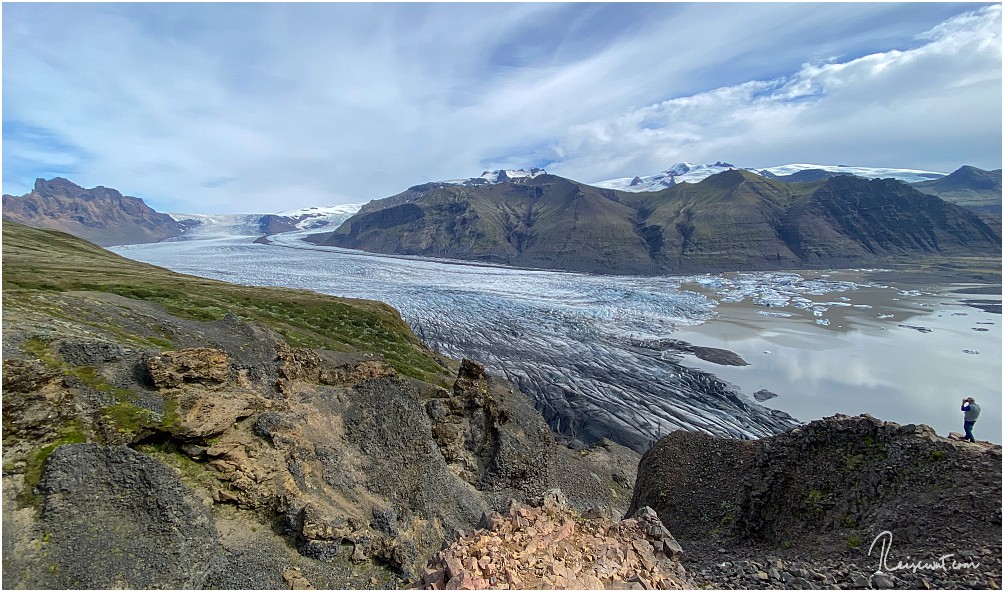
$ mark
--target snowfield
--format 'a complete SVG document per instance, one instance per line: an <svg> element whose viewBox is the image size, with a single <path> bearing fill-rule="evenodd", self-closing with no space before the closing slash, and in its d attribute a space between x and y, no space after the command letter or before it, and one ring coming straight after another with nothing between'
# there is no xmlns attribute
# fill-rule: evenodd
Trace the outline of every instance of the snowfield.
<svg viewBox="0 0 1004 592"><path fill-rule="evenodd" d="M592 186L631 192L644 192L659 191L680 183L697 183L712 175L736 168L740 168L728 163L718 162L711 164L676 163L671 167L655 175L612 179L591 183ZM763 168L741 167L764 176L769 177L790 175L804 170L817 169L838 173L845 173L867 178L886 178L895 179L910 183L946 177L946 173L908 169L865 167L859 167L840 165L788 164Z"/></svg>

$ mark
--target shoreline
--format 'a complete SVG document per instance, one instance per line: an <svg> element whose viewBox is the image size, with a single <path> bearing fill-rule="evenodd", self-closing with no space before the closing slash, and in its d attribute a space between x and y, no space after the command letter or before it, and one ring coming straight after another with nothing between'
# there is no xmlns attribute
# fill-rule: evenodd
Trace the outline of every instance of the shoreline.
<svg viewBox="0 0 1004 592"><path fill-rule="evenodd" d="M774 307L757 306L748 297L739 302L725 302L711 290L696 290L718 301L715 317L699 325L677 328L671 337L694 344L727 350L751 365L744 367L723 366L687 354L680 363L713 374L753 401L755 393L764 390L779 395L758 403L788 413L803 423L838 413L848 415L867 413L891 422L928 424L942 435L961 430L961 418L955 418L955 397L970 391L978 399L1000 401L1001 368L1000 335L1001 326L1000 299L993 299L994 307L974 307L967 296L997 294L995 285L969 282L926 287L923 292L892 286L862 286L857 289L808 297L814 301L841 303L818 316L807 310L788 306ZM1000 404L986 416L976 434L979 439L1001 444ZM828 279L852 281L853 276L870 277L872 272L846 270L829 272Z"/></svg>

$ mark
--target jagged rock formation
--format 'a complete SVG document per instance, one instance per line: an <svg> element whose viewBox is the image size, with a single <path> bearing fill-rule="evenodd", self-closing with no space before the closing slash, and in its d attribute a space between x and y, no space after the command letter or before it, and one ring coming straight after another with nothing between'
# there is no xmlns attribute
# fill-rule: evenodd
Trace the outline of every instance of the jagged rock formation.
<svg viewBox="0 0 1004 592"><path fill-rule="evenodd" d="M403 578L413 577L415 566L454 531L474 525L481 515L512 497L524 499L556 484L561 460L552 436L524 397L499 384L491 385L479 366L467 361L452 391L432 390L399 377L382 361L293 348L278 342L274 361L278 378L274 391L248 377L220 350L204 348L165 352L150 357L140 352L125 352L123 357L149 372L151 390L161 397L160 421L154 409L139 407L133 413L144 418L131 434L125 425L113 426L113 411L107 406L93 409L94 401L77 389L60 389L60 398L84 408L84 413L69 421L93 420L96 439L152 447L160 454L183 455L208 501L277 517L303 556L326 561L341 555L354 561L374 560L394 567ZM12 406L4 405L9 430L19 435L45 429L25 419L16 396ZM51 504L51 461L46 464L39 490L44 512ZM113 471L112 477L126 479L121 489L127 495L142 495L129 487L129 480ZM9 361L13 378L31 363ZM112 381L124 379L102 364L98 373L108 372ZM80 502L83 494L70 491L67 504ZM73 576L92 587L102 581ZM229 338L219 330L216 339ZM33 416L51 418L52 412Z"/></svg>
<svg viewBox="0 0 1004 592"><path fill-rule="evenodd" d="M936 255L998 255L1001 247L1001 229L973 212L945 202L893 180L868 180L852 176L835 176L808 183L788 183L767 179L749 171L729 170L694 184L682 182L659 192L632 193L596 188L548 174L477 187L435 183L413 187L401 194L369 203L334 232L313 237L317 243L377 252L455 258L532 267L603 273L638 274L846 266Z"/></svg>
<svg viewBox="0 0 1004 592"><path fill-rule="evenodd" d="M569 508L561 490L552 490L528 506L513 501L504 516L497 513L484 517L479 529L463 536L435 555L423 572L421 583L425 589L606 589L629 588L654 589L693 589L679 560L684 552L651 508L642 508L634 517L617 521L592 509L581 516Z"/></svg>
<svg viewBox="0 0 1004 592"><path fill-rule="evenodd" d="M61 230L103 246L152 242L182 234L186 227L166 214L159 213L146 205L141 198L124 196L117 190L101 186L85 189L63 178L58 177L50 180L37 179L33 191L22 196L2 195L3 219L16 221L34 227Z"/></svg>
<svg viewBox="0 0 1004 592"><path fill-rule="evenodd" d="M687 551L690 575L719 587L864 587L879 566L878 550L868 555L871 544L882 531L890 531L893 542L888 558L890 583L899 587L1001 587L1001 446L967 444L936 436L928 426L900 425L868 417L834 416L776 436L754 441L737 441L694 433L674 432L657 443L642 457L631 507L652 506ZM956 559L980 564L957 569L894 570L898 561L933 561L950 552Z"/></svg>
<svg viewBox="0 0 1004 592"><path fill-rule="evenodd" d="M18 275L18 282L5 283L3 339L4 575L12 587L173 587L178 588L391 587L413 579L428 557L459 532L473 528L483 514L503 509L510 499L525 500L560 484L577 508L601 504L622 512L629 500L637 454L608 442L582 452L560 447L528 399L503 380L486 375L481 365L433 357L384 306L300 292L246 288L181 276L123 259L75 238L4 224L4 272ZM74 247L57 253L24 249L27 236ZM271 320L286 336L266 325L227 313L220 305ZM135 555L135 569L120 568L116 548ZM328 344L332 349L291 346L286 339L295 338ZM179 551L191 555L189 563L175 569L166 565ZM144 533L117 512L130 512L145 524ZM123 275L133 281L123 297L114 281ZM175 315L156 299L183 305ZM60 573L53 558L68 562Z"/></svg>

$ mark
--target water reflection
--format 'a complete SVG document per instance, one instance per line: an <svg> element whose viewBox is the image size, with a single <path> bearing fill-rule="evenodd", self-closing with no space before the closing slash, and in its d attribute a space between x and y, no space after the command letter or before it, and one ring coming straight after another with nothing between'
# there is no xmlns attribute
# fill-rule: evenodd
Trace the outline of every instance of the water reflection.
<svg viewBox="0 0 1004 592"><path fill-rule="evenodd" d="M862 413L901 423L922 423L930 425L941 435L962 430L961 398L971 395L983 403L977 438L1001 443L1001 316L963 305L964 295L952 293L959 286L945 286L920 296L904 296L889 289L864 288L853 300L872 303L873 309L840 309L829 326L821 327L799 317L762 319L748 306L721 306L716 320L681 332L681 338L711 346L729 349L742 355L751 365L746 367L723 367L696 360L687 362L712 372L749 394L764 388L780 395L763 403L805 420L841 413L854 415ZM929 328L929 334L901 325Z"/></svg>

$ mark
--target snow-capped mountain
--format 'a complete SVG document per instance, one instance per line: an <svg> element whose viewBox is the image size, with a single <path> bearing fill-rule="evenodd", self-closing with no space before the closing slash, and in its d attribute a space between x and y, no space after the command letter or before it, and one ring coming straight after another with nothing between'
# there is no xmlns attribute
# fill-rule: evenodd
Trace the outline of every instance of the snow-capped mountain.
<svg viewBox="0 0 1004 592"><path fill-rule="evenodd" d="M627 177L592 183L593 186L631 192L643 192L658 191L682 182L696 183L715 174L736 168L734 165L720 161L713 164L676 163L671 167L657 174L641 177Z"/></svg>
<svg viewBox="0 0 1004 592"><path fill-rule="evenodd" d="M663 171L653 175L629 178L625 177L592 183L593 186L631 192L643 192L658 191L682 182L697 183L712 175L740 167L724 162L709 164L678 163ZM743 168L769 178L781 178L805 171L818 170L833 174L849 174L866 178L889 178L911 183L944 177L947 173L909 169L831 165L804 164L798 163L762 168L747 167Z"/></svg>
<svg viewBox="0 0 1004 592"><path fill-rule="evenodd" d="M866 178L883 178L894 179L910 183L935 179L943 177L948 173L908 169L869 167L861 167L842 165L793 164L789 164L760 169L752 168L747 169L769 178L774 177L781 177L808 170L821 170L837 174L844 173Z"/></svg>
<svg viewBox="0 0 1004 592"><path fill-rule="evenodd" d="M295 225L298 229L303 230L315 229L321 227L337 228L344 221L359 211L363 204L342 204L338 205L310 207L276 213L276 215L296 220Z"/></svg>
<svg viewBox="0 0 1004 592"><path fill-rule="evenodd" d="M441 181L448 184L473 186L500 183L519 178L533 178L540 175L546 174L545 170L533 166L529 171L522 169L515 169L484 171L479 177Z"/></svg>

